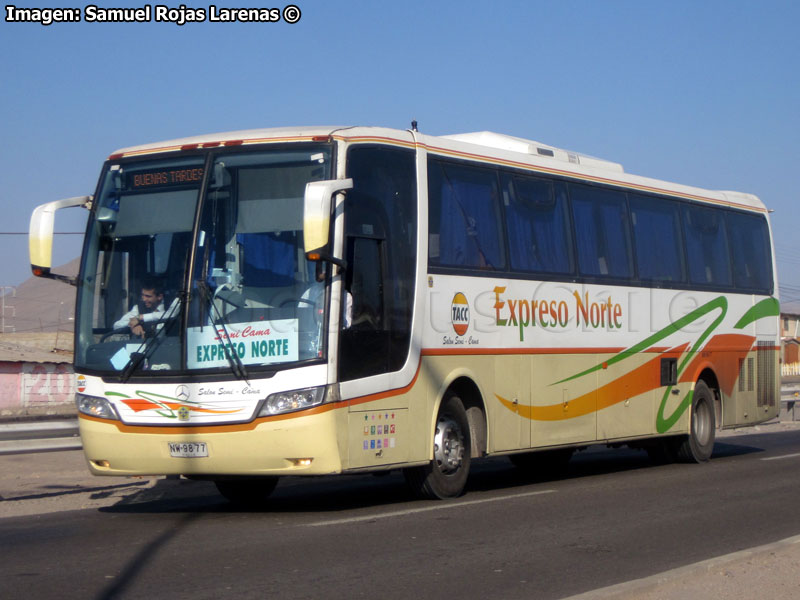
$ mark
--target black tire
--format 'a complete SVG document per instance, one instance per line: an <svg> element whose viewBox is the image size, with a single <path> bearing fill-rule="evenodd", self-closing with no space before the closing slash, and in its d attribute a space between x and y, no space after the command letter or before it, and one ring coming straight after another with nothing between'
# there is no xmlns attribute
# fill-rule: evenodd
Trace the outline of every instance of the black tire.
<svg viewBox="0 0 800 600"><path fill-rule="evenodd" d="M556 477L564 471L574 452L574 448L560 448L556 449L534 452L529 452L518 454L510 455L509 459L516 468L530 476L546 478Z"/></svg>
<svg viewBox="0 0 800 600"><path fill-rule="evenodd" d="M275 488L278 482L278 477L263 477L261 478L232 478L218 479L214 481L219 493L232 503L240 506L255 507L263 503L270 495Z"/></svg>
<svg viewBox="0 0 800 600"><path fill-rule="evenodd" d="M438 413L436 429L434 433L434 458L428 465L404 469L404 475L411 490L420 498L435 499L444 499L457 497L462 494L468 477L471 460L471 441L469 425L465 410L461 401L456 395L450 394L444 398Z"/></svg>
<svg viewBox="0 0 800 600"><path fill-rule="evenodd" d="M699 463L706 462L710 459L713 452L716 431L714 397L711 390L704 381L700 380L696 383L692 399L689 434L680 438L677 447L677 458L682 462Z"/></svg>

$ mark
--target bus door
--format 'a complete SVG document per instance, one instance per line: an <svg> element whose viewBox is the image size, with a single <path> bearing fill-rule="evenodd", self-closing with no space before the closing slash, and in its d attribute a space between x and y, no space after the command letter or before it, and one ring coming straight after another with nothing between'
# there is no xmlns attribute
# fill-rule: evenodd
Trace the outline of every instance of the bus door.
<svg viewBox="0 0 800 600"><path fill-rule="evenodd" d="M350 398L348 421L348 464L350 468L381 466L408 461L410 437L410 395L400 392L413 380L417 365L410 359L413 309L417 266L416 253L416 173L414 152L379 146L354 146L348 150L348 177L353 178L354 186L345 196L344 211L345 226L344 257L347 263L342 294L343 313L340 319L338 362L339 380L343 398Z"/></svg>

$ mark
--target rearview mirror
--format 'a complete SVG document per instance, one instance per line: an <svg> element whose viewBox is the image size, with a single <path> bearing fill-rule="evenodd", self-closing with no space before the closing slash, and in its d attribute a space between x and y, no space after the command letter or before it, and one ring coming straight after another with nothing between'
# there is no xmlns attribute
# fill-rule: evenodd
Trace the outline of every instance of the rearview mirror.
<svg viewBox="0 0 800 600"><path fill-rule="evenodd" d="M308 182L306 186L304 200L303 226L304 240L304 248L307 259L314 261L324 260L343 266L344 262L331 256L329 246L330 219L333 194L337 192L353 188L353 179Z"/></svg>
<svg viewBox="0 0 800 600"><path fill-rule="evenodd" d="M82 206L87 209L91 207L92 196L81 196L51 202L38 206L34 211L30 220L29 235L29 253L32 272L35 276L60 280L76 286L76 279L50 272L51 266L54 223L54 216L56 211L63 208Z"/></svg>

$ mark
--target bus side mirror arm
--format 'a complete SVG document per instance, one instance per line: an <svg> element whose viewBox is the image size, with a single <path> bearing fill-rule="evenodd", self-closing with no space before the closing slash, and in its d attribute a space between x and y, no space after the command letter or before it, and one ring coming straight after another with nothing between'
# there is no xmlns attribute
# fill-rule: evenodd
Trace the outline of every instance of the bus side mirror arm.
<svg viewBox="0 0 800 600"><path fill-rule="evenodd" d="M58 280L73 285L77 285L77 278L62 275L51 272L53 234L55 212L60 209L81 206L89 210L93 200L93 196L80 196L51 202L38 206L34 211L31 217L29 231L29 254L32 273L36 276Z"/></svg>
<svg viewBox="0 0 800 600"><path fill-rule="evenodd" d="M332 255L330 251L329 237L331 210L334 194L343 191L354 188L352 179L308 182L306 186L304 197L303 230L304 238L304 247L306 258L311 261L323 261L332 263L344 270L347 266L345 261Z"/></svg>
<svg viewBox="0 0 800 600"><path fill-rule="evenodd" d="M313 251L306 253L306 259L310 261L319 261L332 263L344 271L347 271L347 264L346 260L335 257L326 252Z"/></svg>

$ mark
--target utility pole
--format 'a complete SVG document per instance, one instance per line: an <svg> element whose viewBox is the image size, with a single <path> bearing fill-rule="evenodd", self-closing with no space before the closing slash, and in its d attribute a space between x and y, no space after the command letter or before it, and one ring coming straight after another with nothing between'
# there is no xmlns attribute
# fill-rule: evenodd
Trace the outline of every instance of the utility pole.
<svg viewBox="0 0 800 600"><path fill-rule="evenodd" d="M5 333L7 328L6 323L6 309L11 309L13 312L11 317L15 317L15 307L6 304L6 298L8 294L7 290L11 290L11 297L16 298L16 286L0 286L0 292L3 292L0 296L0 333ZM15 330L15 325L8 326L13 333Z"/></svg>

